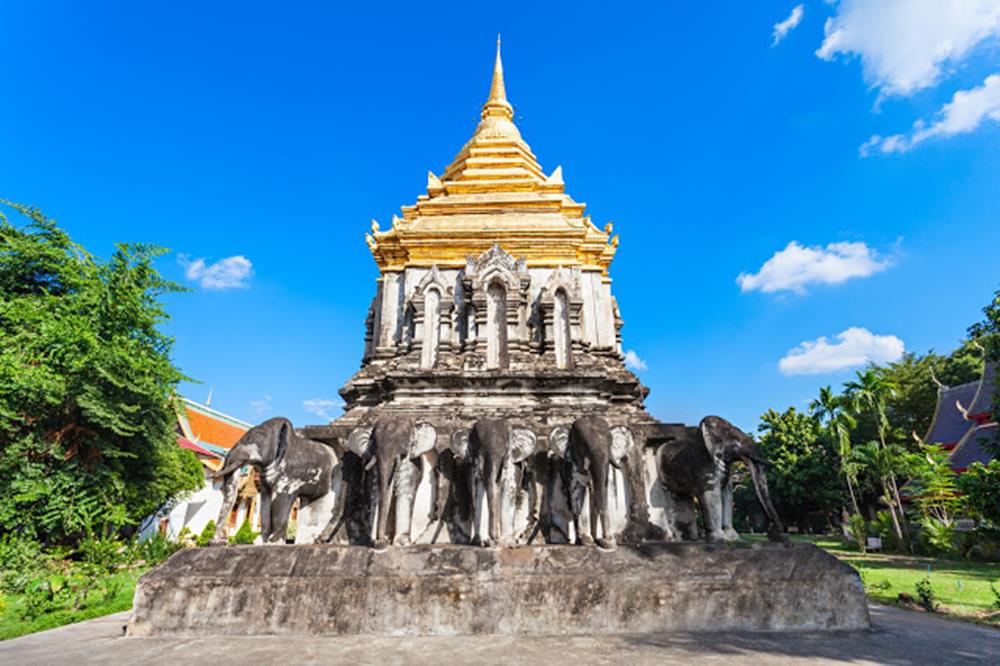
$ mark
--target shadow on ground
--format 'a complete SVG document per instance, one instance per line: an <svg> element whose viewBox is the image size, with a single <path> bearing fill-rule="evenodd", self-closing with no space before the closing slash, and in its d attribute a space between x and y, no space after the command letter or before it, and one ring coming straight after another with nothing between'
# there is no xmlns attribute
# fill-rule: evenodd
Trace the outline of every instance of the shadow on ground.
<svg viewBox="0 0 1000 666"><path fill-rule="evenodd" d="M659 664L670 663L697 664L890 664L904 666L923 664L1000 664L1000 630L882 606L872 606L873 631L841 633L692 633L637 635L540 636L328 637L275 636L259 637L124 638L121 633L129 614L122 613L0 643L0 662L27 666L35 664L179 664L185 665L353 663L387 665L396 664L544 664Z"/></svg>

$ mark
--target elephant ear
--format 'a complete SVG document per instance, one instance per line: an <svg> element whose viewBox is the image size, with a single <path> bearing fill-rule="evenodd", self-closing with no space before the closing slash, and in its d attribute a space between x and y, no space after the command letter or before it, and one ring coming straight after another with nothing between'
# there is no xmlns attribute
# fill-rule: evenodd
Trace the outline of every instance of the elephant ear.
<svg viewBox="0 0 1000 666"><path fill-rule="evenodd" d="M410 458L415 459L435 449L437 441L437 434L435 429L430 423L419 423L412 430L409 446L410 450L409 452Z"/></svg>
<svg viewBox="0 0 1000 666"><path fill-rule="evenodd" d="M699 430L708 453L713 457L717 457L722 455L727 433L724 432L724 428L718 417L709 416L704 418L699 425Z"/></svg>
<svg viewBox="0 0 1000 666"><path fill-rule="evenodd" d="M548 448L551 454L558 458L563 459L567 458L568 450L569 436L570 428L564 425L560 425L551 430L548 439Z"/></svg>
<svg viewBox="0 0 1000 666"><path fill-rule="evenodd" d="M621 468L622 462L628 455L634 444L634 437L632 432L627 426L615 426L611 428L611 463L614 467Z"/></svg>
<svg viewBox="0 0 1000 666"><path fill-rule="evenodd" d="M347 445L347 449L364 460L365 460L372 454L372 428L359 427L352 430L348 438Z"/></svg>
<svg viewBox="0 0 1000 666"><path fill-rule="evenodd" d="M509 441L510 457L512 462L517 463L523 462L526 459L536 450L537 438L533 431L523 428L515 428L510 431Z"/></svg>
<svg viewBox="0 0 1000 666"><path fill-rule="evenodd" d="M283 459L289 446L290 442L292 427L290 421L284 420L280 424L277 435L277 446L274 461L270 464L279 464Z"/></svg>
<svg viewBox="0 0 1000 666"><path fill-rule="evenodd" d="M451 437L451 449L455 458L462 461L466 460L468 453L470 432L467 428L454 431Z"/></svg>

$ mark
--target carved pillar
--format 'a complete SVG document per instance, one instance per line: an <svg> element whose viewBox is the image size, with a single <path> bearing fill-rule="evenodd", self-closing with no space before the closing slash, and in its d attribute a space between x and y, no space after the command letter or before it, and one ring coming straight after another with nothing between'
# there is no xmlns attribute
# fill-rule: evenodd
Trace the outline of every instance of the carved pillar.
<svg viewBox="0 0 1000 666"><path fill-rule="evenodd" d="M380 356L390 356L395 354L400 340L402 312L401 301L402 295L401 284L403 280L403 274L398 272L387 272L380 278L381 312L376 354Z"/></svg>

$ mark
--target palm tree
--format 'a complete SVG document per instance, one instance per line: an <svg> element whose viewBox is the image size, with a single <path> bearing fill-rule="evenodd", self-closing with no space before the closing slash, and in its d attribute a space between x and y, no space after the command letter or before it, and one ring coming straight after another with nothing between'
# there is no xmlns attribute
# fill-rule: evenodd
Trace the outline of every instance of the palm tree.
<svg viewBox="0 0 1000 666"><path fill-rule="evenodd" d="M854 482L856 478L856 465L847 463L852 449L850 436L852 431L856 426L856 420L845 408L849 406L844 397L834 394L830 386L825 386L820 389L819 397L811 402L809 406L810 411L824 429L827 436L836 446L841 466L848 488L854 513L861 514L854 488Z"/></svg>
<svg viewBox="0 0 1000 666"><path fill-rule="evenodd" d="M900 544L904 543L900 517L897 513L894 498L894 489L892 484L896 474L906 473L911 464L911 455L901 446L895 444L883 445L875 440L855 447L848 458L850 463L866 470L882 489L882 501L889 507L895 533Z"/></svg>
<svg viewBox="0 0 1000 666"><path fill-rule="evenodd" d="M856 379L845 384L845 394L850 401L854 413L859 416L867 414L875 421L880 449L887 449L886 437L890 427L887 414L887 402L895 393L895 385L881 374L873 365L856 373ZM887 500L900 543L904 543L909 547L908 541L909 531L905 521L897 518L897 511L902 515L902 504L897 484L895 467L890 466L885 469L887 476Z"/></svg>

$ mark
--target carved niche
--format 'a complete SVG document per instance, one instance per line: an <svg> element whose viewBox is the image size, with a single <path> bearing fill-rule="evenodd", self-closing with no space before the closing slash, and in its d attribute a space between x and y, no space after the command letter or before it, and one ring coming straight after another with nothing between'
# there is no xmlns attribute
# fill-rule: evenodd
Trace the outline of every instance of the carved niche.
<svg viewBox="0 0 1000 666"><path fill-rule="evenodd" d="M452 329L451 323L454 306L454 288L447 283L435 264L418 284L410 300L409 314L412 318L412 335L413 345L420 351L420 367L426 369L434 367L440 352L450 348Z"/></svg>
<svg viewBox="0 0 1000 666"><path fill-rule="evenodd" d="M462 281L467 307L471 309L475 327L475 337L469 336L467 347L473 347L475 351L485 356L487 369L508 368L510 351L528 350L528 293L530 285L530 277L523 259L517 260L496 244L477 258L468 258Z"/></svg>
<svg viewBox="0 0 1000 666"><path fill-rule="evenodd" d="M574 364L574 356L583 350L581 316L583 308L583 300L580 287L580 271L559 266L550 275L539 295L537 309L537 318L541 324L541 337L540 342L542 355L551 360L556 367L562 369L572 368Z"/></svg>

